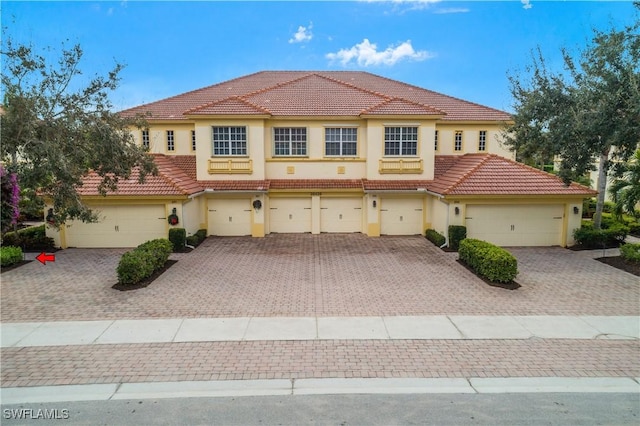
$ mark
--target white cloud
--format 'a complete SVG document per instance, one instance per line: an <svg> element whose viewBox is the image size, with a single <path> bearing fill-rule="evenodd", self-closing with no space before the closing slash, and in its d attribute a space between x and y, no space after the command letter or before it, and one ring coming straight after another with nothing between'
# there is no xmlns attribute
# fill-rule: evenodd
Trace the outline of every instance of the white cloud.
<svg viewBox="0 0 640 426"><path fill-rule="evenodd" d="M312 39L313 35L311 31L314 23L310 22L308 27L299 26L297 31L289 41L289 43L296 43L307 42Z"/></svg>
<svg viewBox="0 0 640 426"><path fill-rule="evenodd" d="M432 12L435 14L449 14L466 13L470 12L470 9L466 8L438 8L440 9L436 9Z"/></svg>
<svg viewBox="0 0 640 426"><path fill-rule="evenodd" d="M523 3L523 8L526 9L530 9L534 6L530 3L530 0L521 0L522 5Z"/></svg>
<svg viewBox="0 0 640 426"><path fill-rule="evenodd" d="M346 49L342 49L335 53L330 53L325 56L332 62L340 62L344 67L352 62L356 62L359 66L393 65L399 61L407 59L407 60L422 61L434 56L426 51L415 51L410 40L408 40L396 46L391 45L383 51L378 51L377 45L365 38L362 43L357 44L350 48Z"/></svg>

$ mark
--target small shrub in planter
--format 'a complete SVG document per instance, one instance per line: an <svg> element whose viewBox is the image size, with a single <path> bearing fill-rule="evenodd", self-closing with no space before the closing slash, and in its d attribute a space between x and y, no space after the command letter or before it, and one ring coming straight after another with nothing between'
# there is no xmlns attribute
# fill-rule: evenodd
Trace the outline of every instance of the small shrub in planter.
<svg viewBox="0 0 640 426"><path fill-rule="evenodd" d="M582 227L574 231L574 238L577 243L587 248L591 248L616 247L623 243L629 232L629 228L623 224L616 222L610 224L606 224L607 228L599 229L594 229L592 223L583 223Z"/></svg>
<svg viewBox="0 0 640 426"><path fill-rule="evenodd" d="M173 251L176 252L183 251L185 246L186 240L186 230L183 228L171 228L169 231L169 240L173 246Z"/></svg>
<svg viewBox="0 0 640 426"><path fill-rule="evenodd" d="M201 241L197 235L186 236L186 244L194 247L198 245Z"/></svg>
<svg viewBox="0 0 640 426"><path fill-rule="evenodd" d="M445 244L446 240L445 236L432 229L427 229L425 235L427 239L437 246L440 247Z"/></svg>
<svg viewBox="0 0 640 426"><path fill-rule="evenodd" d="M205 229L199 229L195 234L199 239L200 242L204 241L207 237L207 230Z"/></svg>
<svg viewBox="0 0 640 426"><path fill-rule="evenodd" d="M7 267L18 263L23 260L23 253L21 248L13 246L4 246L0 248L0 265L3 267Z"/></svg>
<svg viewBox="0 0 640 426"><path fill-rule="evenodd" d="M466 264L471 268L479 275L493 282L504 283L512 282L516 277L518 273L517 268L517 261L515 257L507 251L488 242L475 239L465 239L460 242L460 246L458 251L460 260Z"/></svg>
<svg viewBox="0 0 640 426"><path fill-rule="evenodd" d="M640 264L640 243L628 243L620 246L620 254L622 258L628 262L633 263Z"/></svg>
<svg viewBox="0 0 640 426"><path fill-rule="evenodd" d="M133 250L123 254L117 268L118 281L123 284L135 284L140 282L149 277L154 271L154 262L152 253L145 250Z"/></svg>
<svg viewBox="0 0 640 426"><path fill-rule="evenodd" d="M460 242L466 238L467 233L466 226L452 225L448 227L449 243L449 247L453 250L458 251Z"/></svg>
<svg viewBox="0 0 640 426"><path fill-rule="evenodd" d="M173 247L172 243L166 239L157 239L148 241L138 246L135 250L138 251L142 250L150 253L153 264L153 269L156 270L162 268L168 259L172 251Z"/></svg>

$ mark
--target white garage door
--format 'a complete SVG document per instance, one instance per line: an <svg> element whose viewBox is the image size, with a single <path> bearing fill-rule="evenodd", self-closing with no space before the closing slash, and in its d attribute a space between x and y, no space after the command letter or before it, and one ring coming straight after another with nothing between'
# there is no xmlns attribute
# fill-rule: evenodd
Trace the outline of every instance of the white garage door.
<svg viewBox="0 0 640 426"><path fill-rule="evenodd" d="M277 233L302 233L311 232L312 228L311 223L311 198L271 198L269 201L269 216L270 232Z"/></svg>
<svg viewBox="0 0 640 426"><path fill-rule="evenodd" d="M546 246L559 245L561 240L562 226L564 209L562 205L468 205L466 211L467 237L487 241L500 246Z"/></svg>
<svg viewBox="0 0 640 426"><path fill-rule="evenodd" d="M408 235L423 234L425 230L423 229L423 203L422 199L414 199L410 198L404 199L382 198L380 207L381 215L381 234L386 235Z"/></svg>
<svg viewBox="0 0 640 426"><path fill-rule="evenodd" d="M247 198L245 199L212 199L208 200L208 229L209 235L222 236L240 236L251 235L251 200Z"/></svg>
<svg viewBox="0 0 640 426"><path fill-rule="evenodd" d="M146 241L158 238L168 238L166 211L164 205L119 205L117 206L98 206L92 207L100 217L100 222L94 223L85 223L78 221L74 221L68 224L65 233L68 247L93 247L97 248L104 247L134 247Z"/></svg>
<svg viewBox="0 0 640 426"><path fill-rule="evenodd" d="M320 231L330 233L349 233L362 231L362 198L320 198L320 205L321 210L320 215Z"/></svg>

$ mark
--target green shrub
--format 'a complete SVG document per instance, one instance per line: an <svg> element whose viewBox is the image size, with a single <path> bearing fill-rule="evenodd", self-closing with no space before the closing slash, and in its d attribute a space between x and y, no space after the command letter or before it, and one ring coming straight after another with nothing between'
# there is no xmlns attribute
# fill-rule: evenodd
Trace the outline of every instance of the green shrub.
<svg viewBox="0 0 640 426"><path fill-rule="evenodd" d="M46 236L45 226L44 224L40 226L27 228L19 230L17 232L8 232L2 237L3 245L23 247L26 250L46 250L54 247L54 240Z"/></svg>
<svg viewBox="0 0 640 426"><path fill-rule="evenodd" d="M449 243L449 247L453 250L458 251L460 242L466 238L467 231L465 226L451 225L448 229Z"/></svg>
<svg viewBox="0 0 640 426"><path fill-rule="evenodd" d="M426 238L430 241L435 245L439 247L443 246L445 244L446 240L445 236L432 229L427 229L425 234Z"/></svg>
<svg viewBox="0 0 640 426"><path fill-rule="evenodd" d="M183 228L170 228L169 231L169 241L172 243L174 252L178 252L184 250L185 245L186 241L186 230Z"/></svg>
<svg viewBox="0 0 640 426"><path fill-rule="evenodd" d="M608 220L606 224L603 223L603 228L598 230L594 229L592 223L583 223L582 227L574 231L574 238L577 243L587 248L591 248L616 247L623 243L629 233L629 227L619 222L609 222Z"/></svg>
<svg viewBox="0 0 640 426"><path fill-rule="evenodd" d="M192 235L187 237L186 238L186 244L194 247L198 245L201 241L197 235Z"/></svg>
<svg viewBox="0 0 640 426"><path fill-rule="evenodd" d="M640 264L640 243L628 243L620 246L620 254L623 259L629 262L634 263Z"/></svg>
<svg viewBox="0 0 640 426"><path fill-rule="evenodd" d="M460 242L459 253L460 260L469 266L479 275L493 282L507 283L513 281L518 274L516 258L509 252L488 242L474 239L465 239Z"/></svg>
<svg viewBox="0 0 640 426"><path fill-rule="evenodd" d="M3 267L11 266L20 262L23 260L23 253L21 248L13 246L4 246L0 248L0 265Z"/></svg>
<svg viewBox="0 0 640 426"><path fill-rule="evenodd" d="M162 268L168 259L173 247L170 241L166 239L157 239L148 241L138 246L135 250L143 250L149 252L153 261L153 268L154 270Z"/></svg>
<svg viewBox="0 0 640 426"><path fill-rule="evenodd" d="M204 241L207 237L207 230L205 229L200 229L194 234L198 237L199 241L200 242Z"/></svg>
<svg viewBox="0 0 640 426"><path fill-rule="evenodd" d="M154 262L153 255L150 251L133 249L135 250L124 253L121 258L117 268L118 281L123 284L136 284L151 276L154 271Z"/></svg>

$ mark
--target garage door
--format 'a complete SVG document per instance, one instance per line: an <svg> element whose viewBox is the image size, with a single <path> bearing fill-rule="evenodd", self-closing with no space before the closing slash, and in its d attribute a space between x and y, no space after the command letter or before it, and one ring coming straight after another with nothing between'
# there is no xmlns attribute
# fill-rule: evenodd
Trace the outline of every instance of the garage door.
<svg viewBox="0 0 640 426"><path fill-rule="evenodd" d="M412 235L424 233L423 224L423 203L422 199L403 199L383 198L381 201L381 234L386 235Z"/></svg>
<svg viewBox="0 0 640 426"><path fill-rule="evenodd" d="M362 198L320 198L320 205L321 210L320 215L320 231L330 233L349 233L362 231Z"/></svg>
<svg viewBox="0 0 640 426"><path fill-rule="evenodd" d="M209 235L222 236L240 236L251 235L251 200L247 198L245 199L212 199L208 200L208 223Z"/></svg>
<svg viewBox="0 0 640 426"><path fill-rule="evenodd" d="M277 233L302 233L311 232L311 198L271 198L269 201L269 216L270 232Z"/></svg>
<svg viewBox="0 0 640 426"><path fill-rule="evenodd" d="M165 205L130 205L118 206L100 206L92 207L98 214L101 222L93 223L84 223L76 220L68 224L65 233L68 247L134 247L146 241L158 238L168 238Z"/></svg>
<svg viewBox="0 0 640 426"><path fill-rule="evenodd" d="M561 240L562 226L564 209L562 205L497 205L493 206L477 205L468 205L466 211L466 224L468 237L487 241L500 246L546 246L559 245Z"/></svg>

